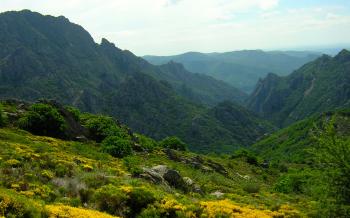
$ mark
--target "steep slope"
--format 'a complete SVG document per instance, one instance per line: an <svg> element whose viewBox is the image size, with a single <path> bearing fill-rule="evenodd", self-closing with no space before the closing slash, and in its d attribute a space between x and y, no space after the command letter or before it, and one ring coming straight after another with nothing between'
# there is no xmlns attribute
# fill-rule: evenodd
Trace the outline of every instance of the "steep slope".
<svg viewBox="0 0 350 218"><path fill-rule="evenodd" d="M305 65L287 77L279 77L270 73L265 79L259 81L255 90L251 95L247 102L248 108L274 121L277 125L284 126L304 118L313 114L341 107L346 107L350 105L350 52L346 50L342 50L338 55L333 58L325 55L314 61Z"/></svg>
<svg viewBox="0 0 350 218"><path fill-rule="evenodd" d="M240 91L213 79L193 74L186 71L181 72L172 70L170 67L161 69L152 65L128 51L122 51L104 39L100 45L96 44L88 33L80 26L70 23L68 19L61 17L57 18L49 16L45 16L28 11L10 12L1 14L1 30L0 34L1 40L1 45L0 59L3 85L8 83L20 86L17 95L22 96L26 94L31 97L38 96L43 92L47 92L52 86L56 86L58 90L51 90L56 95L59 89L64 97L68 97L67 102L76 97L87 87L91 89L114 87L123 79L122 77L136 72L140 72L151 75L156 79L168 81L179 90L178 94L183 94L181 87L185 87L193 96L197 100L207 104L217 103L221 100L236 100L240 101L245 97ZM182 72L182 78L175 75ZM36 90L32 90L29 86L35 86ZM68 86L73 87L69 89L63 88ZM215 93L212 97L209 93ZM205 86L199 84L209 84ZM4 92L8 91L4 88Z"/></svg>
<svg viewBox="0 0 350 218"><path fill-rule="evenodd" d="M200 144L200 151L195 147L191 150L206 152L214 151L219 152L231 152L233 148L237 149L238 148L248 146L257 140L265 134L273 131L274 127L266 121L251 113L244 108L230 102L222 102L205 113L194 118L189 128L186 140L191 144ZM209 130L207 126L211 127Z"/></svg>
<svg viewBox="0 0 350 218"><path fill-rule="evenodd" d="M312 154L310 148L314 147L316 143L315 138L319 130L323 131L326 126L332 119L336 128L337 133L341 136L349 137L350 127L350 109L336 111L326 112L320 115L315 115L291 125L272 134L253 145L251 148L257 152L265 158L269 160L274 160L301 163L308 163L312 160L310 158Z"/></svg>
<svg viewBox="0 0 350 218"><path fill-rule="evenodd" d="M311 211L308 199L293 195L287 196L273 192L270 182L276 180L277 175L268 174L268 178L262 176L264 168L258 165L252 165L240 158L232 159L215 156L200 155L185 151L179 151L161 147L160 143L139 134L129 132L128 128L111 121L107 127L102 117L90 114L81 114L75 110L76 121L90 130L112 134L106 137L119 141L127 141L135 146L129 154L120 157L108 154L105 139L101 143L92 140L70 141L44 136L33 135L26 131L15 128L21 119L33 113L27 113L32 105L27 105L5 102L4 111L0 110L0 115L9 116L7 127L0 127L0 196L1 214L5 217L65 217L69 218L82 217L92 218L105 217L165 217L163 218L236 216L249 217L283 217L288 215L301 216ZM263 198L256 198L258 192L263 193ZM42 128L42 133L48 133L48 129ZM279 203L278 209L274 203L277 199ZM94 125L106 127L95 129ZM40 116L33 119L41 119ZM93 122L93 126L87 124Z"/></svg>
<svg viewBox="0 0 350 218"><path fill-rule="evenodd" d="M20 12L8 12L0 14L0 98L17 98L32 101L42 98L50 98L55 99L62 103L76 106L85 111L97 113L106 113L120 118L121 122L128 124L133 130L147 134L158 139L171 135L178 135L188 141L192 119L204 113L209 109L204 105L213 105L222 100L232 100L243 101L244 94L221 82L206 76L189 73L180 65L173 63L158 67L152 65L128 51L121 50L104 38L100 44L96 44L88 33L80 26L70 23L68 19L61 17L44 16L40 14L25 10ZM193 143L193 147L207 146L207 142ZM212 126L206 126L207 132L210 132L211 128L223 128ZM236 141L231 137L222 139L228 142Z"/></svg>
<svg viewBox="0 0 350 218"><path fill-rule="evenodd" d="M266 52L259 50L245 50L241 51L238 51L222 53L204 53L192 52L174 56L144 56L145 59L154 64L163 64L172 60L183 64L185 68L192 72L205 74L226 82L246 92L252 92L257 81L268 73L276 73L279 75L287 75L304 64L317 58L320 54L309 52L285 51L287 52L277 51Z"/></svg>
<svg viewBox="0 0 350 218"><path fill-rule="evenodd" d="M193 73L190 72L185 69L182 64L177 63L170 61L169 63L165 64L159 66L162 72L157 74L153 74L155 78L167 81L172 84L176 91L181 95L187 97L193 101L203 103L212 106L221 101L230 100L241 104L247 99L248 95L238 89L231 86L224 82L217 80L212 77L206 75Z"/></svg>

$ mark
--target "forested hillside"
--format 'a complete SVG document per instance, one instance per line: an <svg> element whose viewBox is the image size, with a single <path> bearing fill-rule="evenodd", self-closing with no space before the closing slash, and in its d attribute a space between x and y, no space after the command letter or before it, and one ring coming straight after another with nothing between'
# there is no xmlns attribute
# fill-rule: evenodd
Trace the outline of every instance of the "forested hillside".
<svg viewBox="0 0 350 218"><path fill-rule="evenodd" d="M31 101L43 98L54 99L62 103L75 106L84 111L113 115L136 131L143 133L158 139L171 135L181 136L186 142L191 142L191 148L200 151L222 151L219 144L225 144L228 150L232 151L233 147L244 146L254 142L257 138L271 129L268 125L259 127L259 131L255 131L254 125L262 125L257 123L250 125L245 130L255 133L246 138L235 138L241 134L238 129L227 129L222 122L217 122L215 117L208 115L208 106L212 106L223 100L242 102L245 98L245 94L226 84L204 75L194 74L187 71L179 64L171 63L158 67L152 65L128 51L120 49L105 39L99 44L95 43L89 33L80 26L69 22L65 17L44 16L38 13L25 10L18 12L8 12L0 14L0 95L1 99L14 98ZM212 141L201 140L214 129L219 129L227 133L221 138L221 142L214 146ZM200 125L204 128L199 132L195 132L193 122L197 117L201 117L205 124ZM247 111L244 116L256 116Z"/></svg>
<svg viewBox="0 0 350 218"><path fill-rule="evenodd" d="M343 50L337 55L333 57L325 55L312 62L305 65L290 75L285 77L279 77L273 74L269 74L265 79L259 81L254 91L249 98L247 102L248 108L269 119L279 126L285 126L294 122L305 118L316 113L324 112L328 110L350 106L350 52L347 50Z"/></svg>

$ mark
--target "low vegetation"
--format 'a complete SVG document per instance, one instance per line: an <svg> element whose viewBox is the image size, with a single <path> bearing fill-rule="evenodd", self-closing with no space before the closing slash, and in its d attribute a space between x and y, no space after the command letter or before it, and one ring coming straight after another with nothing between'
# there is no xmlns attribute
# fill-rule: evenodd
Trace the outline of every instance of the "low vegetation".
<svg viewBox="0 0 350 218"><path fill-rule="evenodd" d="M339 217L349 214L348 186L349 182L349 140L347 132L349 128L349 113L345 111L331 113L302 122L309 123L309 129L298 128L300 124L290 127L292 135L308 135L299 141L300 149L292 150L298 154L284 160L278 155L273 155L274 159L268 159L272 152L288 151L286 147L279 147L279 150L264 150L273 147L276 139L280 140L279 145L283 146L289 143L280 141L286 130L282 130L268 137L255 145L255 151L240 149L231 154L219 155L199 155L187 151L187 145L176 137L168 137L159 142L140 134L135 133L114 119L105 116L82 113L75 109L59 107L49 102L30 105L24 111L17 109L17 104L4 102L2 116L9 116L7 126L0 128L0 189L0 215L7 217L232 217L318 217L322 216ZM78 133L84 135L73 141L66 140L66 136L53 131L52 126L63 126L69 129L78 125L85 130ZM163 169L164 176L158 175L156 169ZM23 120L30 120L31 125L23 125ZM50 121L51 126L45 126L43 120ZM304 149L304 142L313 145ZM303 162L299 162L301 156L306 158ZM150 175L146 170L154 168ZM270 147L263 145L270 142Z"/></svg>
<svg viewBox="0 0 350 218"><path fill-rule="evenodd" d="M186 146L180 139L171 137L159 142L142 135L133 133L126 127L101 115L75 113L75 119L88 129L84 141L73 141L45 136L34 135L17 127L22 127L19 121L38 105L32 105L24 112L17 110L17 104L4 103L4 114L11 112L11 124L4 128L0 128L0 185L1 189L0 200L0 214L6 217L195 217L239 216L246 217L263 216L267 217L280 216L302 216L313 211L314 205L310 205L308 197L299 198L297 194L280 194L270 187L278 178L278 170L247 162L244 157L198 155L186 151ZM145 169L161 165L165 165L173 173L163 177L173 179L179 174L183 179L158 183L145 178ZM49 103L44 106L41 102L40 107L53 109L54 105ZM66 112L60 112L64 120L69 120ZM38 115L46 114L47 110L37 110ZM175 181L185 181L188 182L178 186ZM292 208L287 213L284 208ZM66 121L67 129L71 128ZM186 189L183 185L189 185Z"/></svg>

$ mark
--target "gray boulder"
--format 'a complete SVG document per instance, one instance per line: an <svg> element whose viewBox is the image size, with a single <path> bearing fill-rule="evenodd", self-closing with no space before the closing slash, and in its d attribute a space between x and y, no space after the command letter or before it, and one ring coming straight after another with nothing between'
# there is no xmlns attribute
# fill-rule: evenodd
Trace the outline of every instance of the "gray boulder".
<svg viewBox="0 0 350 218"><path fill-rule="evenodd" d="M162 184L168 186L169 186L182 190L186 192L193 192L203 194L203 192L200 187L199 185L195 184L193 180L191 178L187 177L182 177L179 172L173 169L169 169L166 165L158 165L151 168L143 168L143 173L139 175L139 177L147 180L153 183L158 184Z"/></svg>

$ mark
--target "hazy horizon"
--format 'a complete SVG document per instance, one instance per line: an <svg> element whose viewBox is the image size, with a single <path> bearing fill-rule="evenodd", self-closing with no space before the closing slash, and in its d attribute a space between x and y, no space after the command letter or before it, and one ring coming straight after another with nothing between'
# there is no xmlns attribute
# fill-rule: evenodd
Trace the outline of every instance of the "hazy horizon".
<svg viewBox="0 0 350 218"><path fill-rule="evenodd" d="M222 0L145 0L141 2L135 0L123 1L119 0L102 2L95 0L64 0L59 2L39 0L1 0L0 5L0 12L28 9L47 15L60 16L65 16L72 22L83 26L93 37L96 42L100 42L103 37L114 43L120 48L129 50L139 56L148 55L176 55L192 51L208 53L258 49L270 51L275 50L306 50L323 52L330 49L338 49L350 46L350 2L345 0L328 1L324 0L307 0L303 1L281 0L238 0L234 1Z"/></svg>

